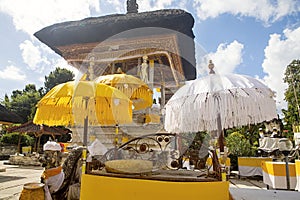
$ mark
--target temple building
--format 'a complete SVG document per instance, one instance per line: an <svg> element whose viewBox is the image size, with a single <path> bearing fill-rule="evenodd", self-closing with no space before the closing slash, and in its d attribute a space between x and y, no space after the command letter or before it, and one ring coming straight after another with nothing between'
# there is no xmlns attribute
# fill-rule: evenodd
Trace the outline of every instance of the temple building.
<svg viewBox="0 0 300 200"><path fill-rule="evenodd" d="M59 55L63 57L70 65L78 69L80 72L88 74L91 80L103 75L118 73L124 73L132 75L139 78L149 85L152 90L159 91L161 96L159 104L161 109L172 95L188 80L192 80L196 78L196 67L194 37L193 31L194 19L191 14L183 10L177 9L169 9L146 12L138 12L138 6L135 1L127 1L127 13L88 18L77 21L71 21L55 24L44 28L34 34L39 40L48 46Z"/></svg>

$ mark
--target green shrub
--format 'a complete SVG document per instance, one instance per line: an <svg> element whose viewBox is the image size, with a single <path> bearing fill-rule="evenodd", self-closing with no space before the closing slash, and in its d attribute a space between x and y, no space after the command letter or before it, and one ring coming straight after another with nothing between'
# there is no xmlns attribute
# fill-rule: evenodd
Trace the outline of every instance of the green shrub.
<svg viewBox="0 0 300 200"><path fill-rule="evenodd" d="M255 154L255 149L250 143L243 135L238 132L233 132L225 138L226 142L226 147L227 145L230 154L236 156L254 156Z"/></svg>
<svg viewBox="0 0 300 200"><path fill-rule="evenodd" d="M33 138L30 136L26 134L23 134L19 135L21 134L14 132L16 133L9 133L5 134L0 138L0 142L7 144L13 144L18 145L19 137L20 136L21 136L21 140L20 142L21 146L30 146L34 144L34 138Z"/></svg>
<svg viewBox="0 0 300 200"><path fill-rule="evenodd" d="M231 160L231 170L238 170L238 157L241 156L254 156L255 154L255 147L253 147L247 139L241 133L237 132L234 132L230 134L225 138L226 144L227 148L228 147L230 162Z"/></svg>

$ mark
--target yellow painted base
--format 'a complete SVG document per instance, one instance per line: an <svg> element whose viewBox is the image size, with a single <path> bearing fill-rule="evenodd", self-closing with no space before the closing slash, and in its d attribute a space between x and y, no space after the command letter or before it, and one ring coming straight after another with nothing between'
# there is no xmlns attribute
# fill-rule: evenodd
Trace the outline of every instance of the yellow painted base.
<svg viewBox="0 0 300 200"><path fill-rule="evenodd" d="M117 199L128 200L141 200L139 199L148 200L157 200L161 199L165 200L184 199L204 199L225 200L229 199L229 181L209 182L175 182L151 180L123 178L100 176L84 174L82 176L81 185L80 200L102 199L117 200Z"/></svg>

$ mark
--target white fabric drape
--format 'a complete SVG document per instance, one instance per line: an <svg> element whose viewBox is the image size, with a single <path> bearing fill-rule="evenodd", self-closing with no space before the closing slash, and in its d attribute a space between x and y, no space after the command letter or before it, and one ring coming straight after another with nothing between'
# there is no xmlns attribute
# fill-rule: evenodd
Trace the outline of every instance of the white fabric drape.
<svg viewBox="0 0 300 200"><path fill-rule="evenodd" d="M64 176L65 177L63 172L60 172L59 174L52 176L45 180L45 184L44 188L45 194L45 200L52 200L51 194L57 191L58 191L62 184L64 180Z"/></svg>
<svg viewBox="0 0 300 200"><path fill-rule="evenodd" d="M220 112L222 128L229 128L242 125L253 124L271 120L277 117L275 101L273 98L274 94L268 87L256 79L248 76L234 74L230 74L221 76L216 74L211 74L204 78L196 80L180 88L171 98L166 105L165 128L168 132L178 133L185 132L210 131L217 130L217 117Z"/></svg>

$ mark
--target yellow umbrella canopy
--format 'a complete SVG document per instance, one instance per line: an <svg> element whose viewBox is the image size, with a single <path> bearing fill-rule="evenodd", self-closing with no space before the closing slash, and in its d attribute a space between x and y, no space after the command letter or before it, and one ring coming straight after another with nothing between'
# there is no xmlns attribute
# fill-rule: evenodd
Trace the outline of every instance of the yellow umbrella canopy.
<svg viewBox="0 0 300 200"><path fill-rule="evenodd" d="M58 85L51 89L37 104L37 110L33 122L36 124L45 124L50 126L65 125L71 125L75 124L80 125L84 125L86 117L88 120L88 124L93 125L101 124L101 125L124 124L132 122L132 103L127 96L117 89L100 83L96 83L92 81L70 81L59 85Z"/></svg>
<svg viewBox="0 0 300 200"><path fill-rule="evenodd" d="M148 107L151 107L153 102L153 91L149 88L147 84L140 79L134 76L125 74L114 74L110 75L105 75L101 76L96 79L95 78L95 82L102 83L116 88L123 92L126 96L132 100L134 106L134 110L139 110L144 109Z"/></svg>

